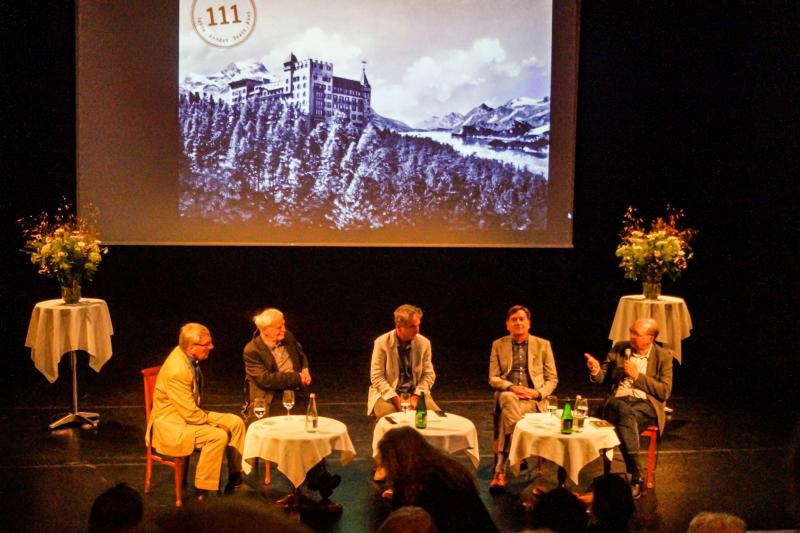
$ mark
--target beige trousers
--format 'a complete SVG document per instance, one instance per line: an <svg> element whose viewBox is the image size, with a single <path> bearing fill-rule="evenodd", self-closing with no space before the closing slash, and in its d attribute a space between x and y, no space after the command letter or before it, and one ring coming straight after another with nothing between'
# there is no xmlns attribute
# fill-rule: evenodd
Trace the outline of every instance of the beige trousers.
<svg viewBox="0 0 800 533"><path fill-rule="evenodd" d="M230 431L230 435L220 428L208 424L195 426L187 425L187 431L195 431L195 446L200 449L200 457L196 468L195 479L195 486L200 489L216 491L219 487L223 454L227 458L229 475L240 472L245 434L245 427L241 418L233 414L209 412L209 420L214 423L225 425Z"/></svg>

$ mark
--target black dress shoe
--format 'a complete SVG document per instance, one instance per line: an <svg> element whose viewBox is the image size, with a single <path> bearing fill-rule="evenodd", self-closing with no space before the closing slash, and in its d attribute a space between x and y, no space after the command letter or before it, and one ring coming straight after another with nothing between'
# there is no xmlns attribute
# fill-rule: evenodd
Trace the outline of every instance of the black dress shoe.
<svg viewBox="0 0 800 533"><path fill-rule="evenodd" d="M635 479L637 480L632 480L631 485L631 490L633 499L638 499L645 493L644 486L644 481L640 479Z"/></svg>
<svg viewBox="0 0 800 533"><path fill-rule="evenodd" d="M208 496L208 490L203 489L195 488L193 497L194 501L198 502L202 502L206 500Z"/></svg>
<svg viewBox="0 0 800 533"><path fill-rule="evenodd" d="M321 497L324 499L328 499L332 494L334 490L338 487L341 482L341 476L338 474L324 476L324 479L320 480L318 489Z"/></svg>
<svg viewBox="0 0 800 533"><path fill-rule="evenodd" d="M245 492L249 491L249 486L244 483L243 477L241 473L237 473L230 476L224 490L224 493L229 495L230 494L241 492Z"/></svg>

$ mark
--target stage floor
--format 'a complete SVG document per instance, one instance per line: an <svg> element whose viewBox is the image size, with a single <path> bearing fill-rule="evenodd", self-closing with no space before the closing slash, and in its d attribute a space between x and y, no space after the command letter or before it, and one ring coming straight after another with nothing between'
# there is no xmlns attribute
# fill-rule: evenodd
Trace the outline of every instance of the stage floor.
<svg viewBox="0 0 800 533"><path fill-rule="evenodd" d="M79 360L80 409L101 413L101 422L95 430L72 427L50 431L47 425L67 409L70 396L68 358L62 359L60 379L51 385L34 371L21 371L18 390L6 389L0 414L6 428L1 447L0 531L84 531L91 503L100 492L123 480L143 493L145 464L143 438L145 424L141 381L137 370L159 361L118 361L97 374L86 369L85 353ZM751 530L800 528L788 510L786 461L796 414L786 405L774 406L757 401L758 396L731 398L709 390L701 381L685 377L670 402L675 411L660 446L655 488L637 501L637 531L684 531L693 515L703 510L730 511L744 518ZM371 481L371 419L365 415L368 361L352 365L320 364L313 367L320 414L344 421L358 454L352 463L343 467L334 453L328 467L344 479L332 498L345 507L342 516L319 518L306 516L302 519L316 531L345 532L375 531L390 509L379 497L381 488ZM484 502L502 531L520 531L531 525L531 514L522 507L532 483L555 485L555 465L546 464L544 477L534 480L530 472L511 479L505 495L492 498L487 489L491 473L491 425L492 397L483 363L459 363L457 356L437 364L436 399L445 410L471 418L479 431L481 462L476 473ZM207 409L239 412L242 380L238 364L210 360L206 371ZM152 531L158 517L175 509L171 469L154 464L153 492L145 496L145 523ZM599 406L603 392L586 384L579 364L569 368L561 364L558 397L590 396L593 408ZM263 465L258 478L252 474L247 482L258 490L228 497L250 499L268 505L291 489L287 480L272 467L272 485L263 487ZM585 490L592 478L602 473L600 460L583 469L578 490ZM612 470L625 470L617 452ZM682 369L677 369L676 380L681 380Z"/></svg>

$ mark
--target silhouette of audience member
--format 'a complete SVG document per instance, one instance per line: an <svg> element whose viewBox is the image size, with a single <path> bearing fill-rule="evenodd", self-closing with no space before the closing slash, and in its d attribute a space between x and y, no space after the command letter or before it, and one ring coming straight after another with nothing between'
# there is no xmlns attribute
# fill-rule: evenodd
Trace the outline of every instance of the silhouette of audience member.
<svg viewBox="0 0 800 533"><path fill-rule="evenodd" d="M636 510L632 494L627 481L617 474L608 474L595 479L593 486L593 499L591 508L592 520L588 531L594 532L613 533L625 533L629 531L629 522Z"/></svg>
<svg viewBox="0 0 800 533"><path fill-rule="evenodd" d="M110 533L139 531L139 525L143 516L143 501L140 494L126 483L120 483L100 494L94 501L90 512L88 528L88 533Z"/></svg>
<svg viewBox="0 0 800 533"><path fill-rule="evenodd" d="M410 505L401 507L393 511L385 520L379 528L378 533L437 533L437 529L432 517L429 513L420 507Z"/></svg>
<svg viewBox="0 0 800 533"><path fill-rule="evenodd" d="M532 520L533 529L549 529L557 533L582 533L587 531L587 521L586 508L576 495L564 488L557 488L542 495L534 506Z"/></svg>
<svg viewBox="0 0 800 533"><path fill-rule="evenodd" d="M717 512L701 512L694 517L691 521L688 528L687 533L745 533L746 529L746 523L740 518L732 514Z"/></svg>
<svg viewBox="0 0 800 533"><path fill-rule="evenodd" d="M181 509L175 509L157 519L158 530L165 533L175 532L214 533L230 531L238 533L311 533L310 529L300 523L291 521L281 509L265 505L263 501L227 499L207 500L201 504L191 502Z"/></svg>
<svg viewBox="0 0 800 533"><path fill-rule="evenodd" d="M385 434L379 445L380 462L387 472L387 481L393 488L392 505L394 510L409 505L421 507L431 515L440 533L458 532L473 533L498 531L479 495L475 477L468 468L429 444L415 429L407 426L391 430Z"/></svg>

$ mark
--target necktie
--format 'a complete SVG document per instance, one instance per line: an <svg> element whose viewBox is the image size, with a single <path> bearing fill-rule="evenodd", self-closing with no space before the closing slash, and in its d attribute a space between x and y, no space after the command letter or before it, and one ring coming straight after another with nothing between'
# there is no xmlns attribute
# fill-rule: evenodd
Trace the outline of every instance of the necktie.
<svg viewBox="0 0 800 533"><path fill-rule="evenodd" d="M195 371L195 377L198 393L198 399L199 397L198 406L202 400L203 392L203 376L201 368L198 363L194 365Z"/></svg>

